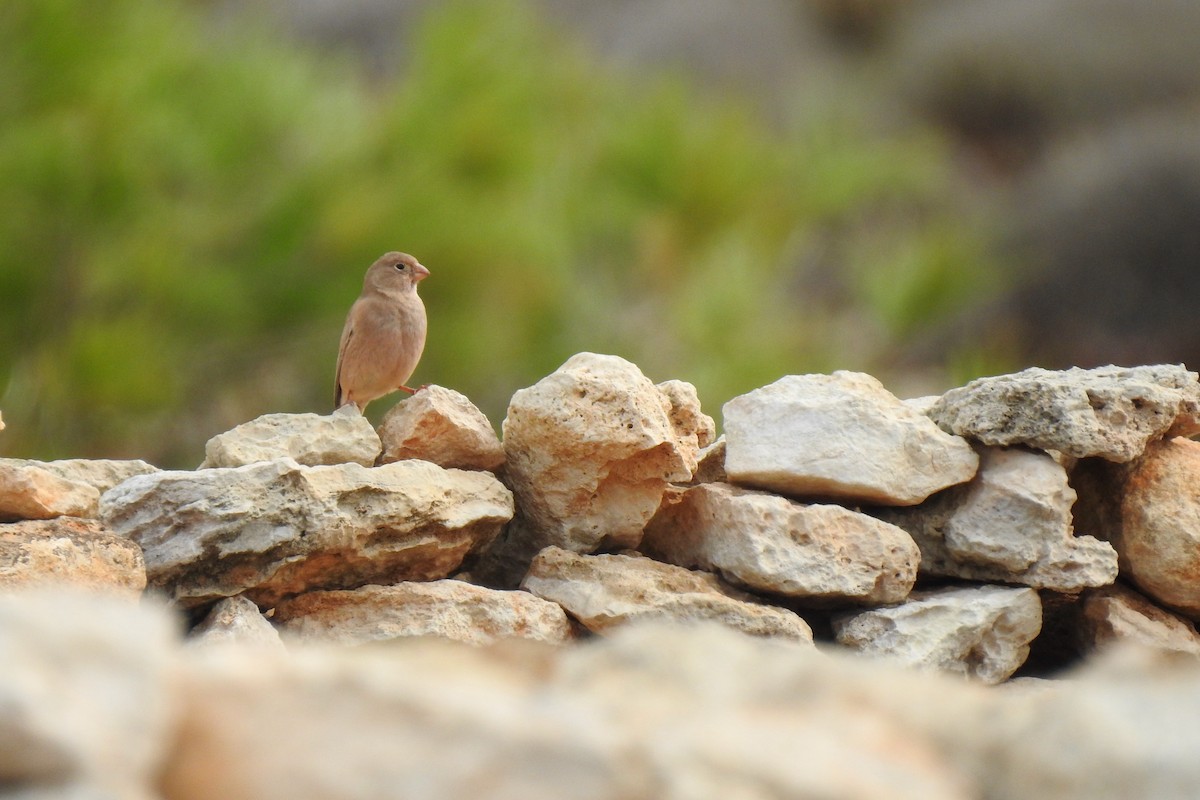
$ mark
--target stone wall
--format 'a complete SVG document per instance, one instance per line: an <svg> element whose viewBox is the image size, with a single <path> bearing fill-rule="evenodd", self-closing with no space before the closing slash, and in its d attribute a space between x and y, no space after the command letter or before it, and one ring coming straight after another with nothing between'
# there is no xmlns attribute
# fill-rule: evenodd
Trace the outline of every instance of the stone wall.
<svg viewBox="0 0 1200 800"><path fill-rule="evenodd" d="M1200 678L1200 442L1200 381L1179 366L1026 372L978 380L938 398L899 401L871 376L846 372L786 377L727 403L721 439L689 383L651 381L624 359L583 353L512 398L500 441L487 419L460 393L431 386L395 406L377 431L357 412L265 416L212 439L198 470L164 472L140 461L0 461L0 787L28 796L211 798L798 798L1185 798L1200 792L1199 725Z"/></svg>

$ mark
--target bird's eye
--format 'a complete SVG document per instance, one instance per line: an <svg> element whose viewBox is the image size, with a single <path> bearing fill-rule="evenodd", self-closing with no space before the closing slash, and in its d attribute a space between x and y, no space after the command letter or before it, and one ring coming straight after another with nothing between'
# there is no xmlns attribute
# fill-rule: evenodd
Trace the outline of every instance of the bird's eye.
<svg viewBox="0 0 1200 800"><path fill-rule="evenodd" d="M397 263L395 266L396 269L400 271L404 271L406 269L406 265L402 263Z"/></svg>

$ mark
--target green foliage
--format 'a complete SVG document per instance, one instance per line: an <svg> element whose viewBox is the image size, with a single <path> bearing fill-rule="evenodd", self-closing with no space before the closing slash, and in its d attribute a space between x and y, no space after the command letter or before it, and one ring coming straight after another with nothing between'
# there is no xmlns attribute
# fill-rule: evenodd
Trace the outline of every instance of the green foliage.
<svg viewBox="0 0 1200 800"><path fill-rule="evenodd" d="M509 396L582 349L629 357L656 380L678 377L696 383L710 413L731 396L791 372L837 368L884 369L894 343L978 289L984 270L980 235L954 197L941 146L920 133L883 141L833 114L784 131L767 125L748 109L667 78L606 70L516 2L452 2L434 8L416 35L403 77L374 85L339 58L303 51L252 25L219 29L177 2L12 0L0 12L0 404L9 427L0 443L11 454L147 457L167 465L194 465L207 436L269 411L328 410L338 333L366 266L385 249L416 253L434 274L421 286L431 319L427 353L414 380L457 387L498 421ZM865 321L871 336L845 336L846 318Z"/></svg>

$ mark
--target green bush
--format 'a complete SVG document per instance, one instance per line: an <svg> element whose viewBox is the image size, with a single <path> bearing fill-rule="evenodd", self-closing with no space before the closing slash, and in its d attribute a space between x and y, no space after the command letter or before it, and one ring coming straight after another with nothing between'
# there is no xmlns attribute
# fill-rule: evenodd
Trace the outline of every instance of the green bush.
<svg viewBox="0 0 1200 800"><path fill-rule="evenodd" d="M920 132L882 139L836 113L809 115L802 127L773 128L748 109L666 77L603 68L518 2L439 4L419 28L403 76L372 83L347 59L302 50L252 23L217 29L194 8L174 2L11 0L0 11L0 402L8 425L0 444L11 455L145 457L164 465L194 465L206 438L252 416L273 411L329 411L338 334L366 266L385 249L410 250L433 271L421 289L430 313L429 344L414 380L455 387L475 399L497 424L511 395L580 350L617 353L637 362L655 381L676 377L695 382L711 414L728 398L789 372L848 368L884 371L898 341L976 292L986 271L979 231L957 197L941 144Z"/></svg>

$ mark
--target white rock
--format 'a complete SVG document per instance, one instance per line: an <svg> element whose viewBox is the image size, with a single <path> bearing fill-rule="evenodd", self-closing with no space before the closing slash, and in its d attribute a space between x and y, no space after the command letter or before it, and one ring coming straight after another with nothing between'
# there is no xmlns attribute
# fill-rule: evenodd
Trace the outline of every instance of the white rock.
<svg viewBox="0 0 1200 800"><path fill-rule="evenodd" d="M1107 464L1099 461L1081 462L1072 475L1080 495L1079 510L1081 526L1086 521L1098 535L1110 540L1120 555L1121 571L1152 599L1184 613L1193 620L1200 620L1200 442L1180 437L1149 445L1144 456L1128 464Z"/></svg>
<svg viewBox="0 0 1200 800"><path fill-rule="evenodd" d="M489 542L512 516L512 495L489 473L446 470L425 461L406 461L370 469L357 464L305 467L288 458L238 468L158 473L133 478L102 496L101 516L109 527L144 547L149 584L186 608L243 593L266 609L284 597L323 588L350 588L384 580L437 579L452 573L469 552Z"/></svg>
<svg viewBox="0 0 1200 800"><path fill-rule="evenodd" d="M1089 535L1074 536L1071 513L1077 497L1063 468L1048 455L1019 448L1008 449L982 447L980 472L970 483L939 494L916 508L877 508L871 513L909 532L921 550L921 572L932 575L1022 584L1066 593L1113 583L1118 573L1117 555L1112 546Z"/></svg>
<svg viewBox="0 0 1200 800"><path fill-rule="evenodd" d="M713 574L697 572L634 555L580 555L555 547L548 547L535 558L521 586L530 592L558 604L592 632L605 633L617 626L638 620L661 619L681 623L713 621L748 634L811 642L813 633L805 621L793 612L753 602L749 595L724 586Z"/></svg>
<svg viewBox="0 0 1200 800"><path fill-rule="evenodd" d="M209 646L236 646L258 648L283 649L283 643L276 629L263 615L256 604L243 596L223 598L215 604L204 619L191 630L187 641L188 645Z"/></svg>
<svg viewBox="0 0 1200 800"><path fill-rule="evenodd" d="M935 669L976 678L988 683L998 683L1008 678L1027 659L1030 643L1041 630L1042 608L1038 594L1033 589L983 586L913 593L908 601L899 606L877 609L836 617L833 622L837 642L863 653L883 657L908 666Z"/></svg>
<svg viewBox="0 0 1200 800"><path fill-rule="evenodd" d="M52 591L0 592L0 757L0 781L9 797L125 798L147 800L157 797L156 784L175 731L175 704L172 681L177 637L174 620L157 607L133 604L110 596L70 592L59 588Z"/></svg>
<svg viewBox="0 0 1200 800"><path fill-rule="evenodd" d="M1113 366L1057 371L1032 368L1010 375L982 378L946 393L929 414L945 430L992 445L1024 444L1038 449L1058 451L1077 458L1097 456L1124 463L1138 456L1149 441L1172 435L1189 435L1200 431L1200 383L1197 375L1181 366L1160 365L1123 368Z"/></svg>
<svg viewBox="0 0 1200 800"><path fill-rule="evenodd" d="M914 505L943 488L969 480L975 473L979 460L966 441L942 432L927 417L900 401L870 375L839 371L831 375L792 375L729 401L724 408L726 447L725 469L732 483L804 497L835 498L856 502L890 505Z"/></svg>
<svg viewBox="0 0 1200 800"><path fill-rule="evenodd" d="M307 466L332 465L351 463L373 466L382 449L379 437L368 420L353 407L344 407L330 415L281 413L264 415L211 438L205 446L206 457L200 468L235 467L287 457Z"/></svg>
<svg viewBox="0 0 1200 800"><path fill-rule="evenodd" d="M384 417L379 430L383 451L380 462L389 463L406 459L422 459L450 468L496 471L504 464L504 452L498 436L486 416L462 393L438 386L426 386L408 399L394 405Z"/></svg>
<svg viewBox="0 0 1200 800"><path fill-rule="evenodd" d="M715 571L733 583L772 594L845 603L895 603L906 598L915 580L920 554L912 539L902 529L835 505L805 505L777 496L710 482L683 490L673 490L646 529L642 549L658 559L681 566Z"/></svg>
<svg viewBox="0 0 1200 800"><path fill-rule="evenodd" d="M127 479L134 476L158 471L157 467L140 460L117 460L67 459L47 462L21 459L4 459L3 461L20 465L37 467L67 480L90 485L102 494Z"/></svg>
<svg viewBox="0 0 1200 800"><path fill-rule="evenodd" d="M0 525L0 589L7 591L38 586L51 587L72 587L76 590L109 593L135 599L140 598L147 581L142 551L138 545L109 531L96 521L69 517L60 517L50 520L34 520Z"/></svg>
<svg viewBox="0 0 1200 800"><path fill-rule="evenodd" d="M1145 647L1166 651L1200 655L1200 636L1191 622L1156 606L1144 597L1120 585L1115 585L1087 592L1080 603L1082 607L1080 632L1086 648L1106 647L1118 642L1133 642Z"/></svg>
<svg viewBox="0 0 1200 800"><path fill-rule="evenodd" d="M387 586L366 586L353 590L311 592L280 603L275 612L276 623L285 635L307 642L329 642L345 645L416 636L435 636L475 645L487 645L502 639L522 638L554 644L564 643L572 636L570 624L562 607L523 591L501 591L473 585L456 580L441 580L429 582L408 582Z"/></svg>
<svg viewBox="0 0 1200 800"><path fill-rule="evenodd" d="M26 462L9 459L0 459L0 522L25 519L49 519L60 516L95 517L100 494L92 485L60 477L36 462Z"/></svg>
<svg viewBox="0 0 1200 800"><path fill-rule="evenodd" d="M507 481L516 495L518 514L495 558L517 566L517 580L535 553L551 544L582 553L604 547L636 547L645 525L657 508L669 481L687 481L695 464L696 445L705 436L699 431L676 428L697 415L683 411L682 390L674 386L669 397L646 378L635 365L619 357L580 352L535 385L514 394L503 426Z"/></svg>

